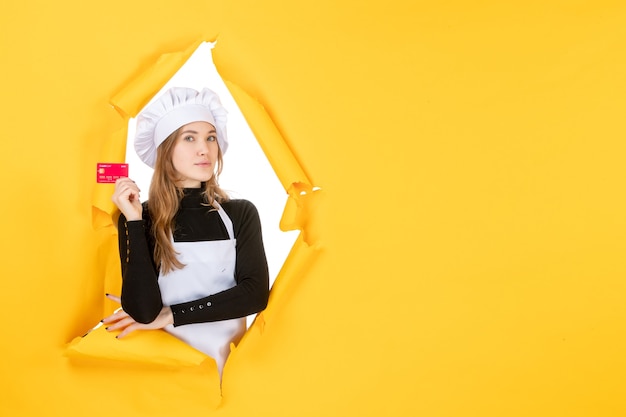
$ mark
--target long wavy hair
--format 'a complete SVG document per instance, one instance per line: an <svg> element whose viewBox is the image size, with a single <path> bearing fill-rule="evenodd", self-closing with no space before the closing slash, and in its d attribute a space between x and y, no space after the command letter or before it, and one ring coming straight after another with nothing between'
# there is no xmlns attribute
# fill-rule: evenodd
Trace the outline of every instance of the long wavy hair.
<svg viewBox="0 0 626 417"><path fill-rule="evenodd" d="M176 269L182 269L185 265L178 260L177 255L172 243L172 238L175 227L175 216L179 209L183 194L183 188L176 185L180 178L174 167L172 159L173 150L180 128L169 136L157 149L157 157L149 190L148 209L152 222L151 232L155 239L154 258L162 273L167 273ZM211 206L216 201L220 203L230 200L228 196L218 185L218 178L222 171L223 161L222 152L218 144L217 168L210 180L203 184L205 204Z"/></svg>

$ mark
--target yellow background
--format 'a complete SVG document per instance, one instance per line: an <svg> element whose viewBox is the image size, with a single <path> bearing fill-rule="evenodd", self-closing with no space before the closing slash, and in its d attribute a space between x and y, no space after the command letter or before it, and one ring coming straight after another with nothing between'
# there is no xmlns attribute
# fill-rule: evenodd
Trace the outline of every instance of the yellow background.
<svg viewBox="0 0 626 417"><path fill-rule="evenodd" d="M39 0L4 4L0 16L1 79L2 271L0 294L2 325L0 415L132 416L215 415L229 416L408 415L444 416L618 416L626 414L625 194L626 6L617 1L509 2L318 1L307 3L281 0L48 2ZM183 51L198 41L217 39L213 60L223 77L263 105L308 179L322 190L300 198L297 219L312 253L294 252L279 277L268 310L232 355L223 382L223 399L219 405L212 370L206 366L169 367L100 361L76 363L64 356L66 344L87 330L114 306L105 303L104 265L112 267L111 227L93 228L92 204L96 161L107 151L107 142L126 123L108 102L166 53Z"/></svg>

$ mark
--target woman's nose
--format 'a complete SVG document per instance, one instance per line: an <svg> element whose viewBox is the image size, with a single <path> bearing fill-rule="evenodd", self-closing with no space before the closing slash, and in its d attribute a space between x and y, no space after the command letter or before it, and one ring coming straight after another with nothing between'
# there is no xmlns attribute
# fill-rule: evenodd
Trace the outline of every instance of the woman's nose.
<svg viewBox="0 0 626 417"><path fill-rule="evenodd" d="M201 141L198 147L198 154L201 155L205 155L209 153L209 147L207 142Z"/></svg>

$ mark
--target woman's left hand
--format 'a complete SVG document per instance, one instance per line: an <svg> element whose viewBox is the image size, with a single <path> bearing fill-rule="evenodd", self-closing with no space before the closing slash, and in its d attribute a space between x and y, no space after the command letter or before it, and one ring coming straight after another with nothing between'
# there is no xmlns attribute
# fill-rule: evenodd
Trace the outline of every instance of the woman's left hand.
<svg viewBox="0 0 626 417"><path fill-rule="evenodd" d="M109 324L106 328L107 331L121 330L121 332L116 336L119 340L135 330L154 330L163 328L169 324L173 324L173 315L170 307L164 306L155 320L148 324L138 323L123 310L121 308L111 315L103 319L102 321L105 325ZM116 302L121 303L120 297L111 294L107 294L108 298Z"/></svg>

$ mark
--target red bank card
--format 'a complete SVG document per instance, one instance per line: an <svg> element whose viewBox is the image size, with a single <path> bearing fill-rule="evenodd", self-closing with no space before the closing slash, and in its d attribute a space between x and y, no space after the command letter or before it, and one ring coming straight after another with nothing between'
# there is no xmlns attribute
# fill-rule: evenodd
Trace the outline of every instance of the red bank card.
<svg viewBox="0 0 626 417"><path fill-rule="evenodd" d="M128 177L128 164L116 163L97 163L97 183L114 183L119 177Z"/></svg>

